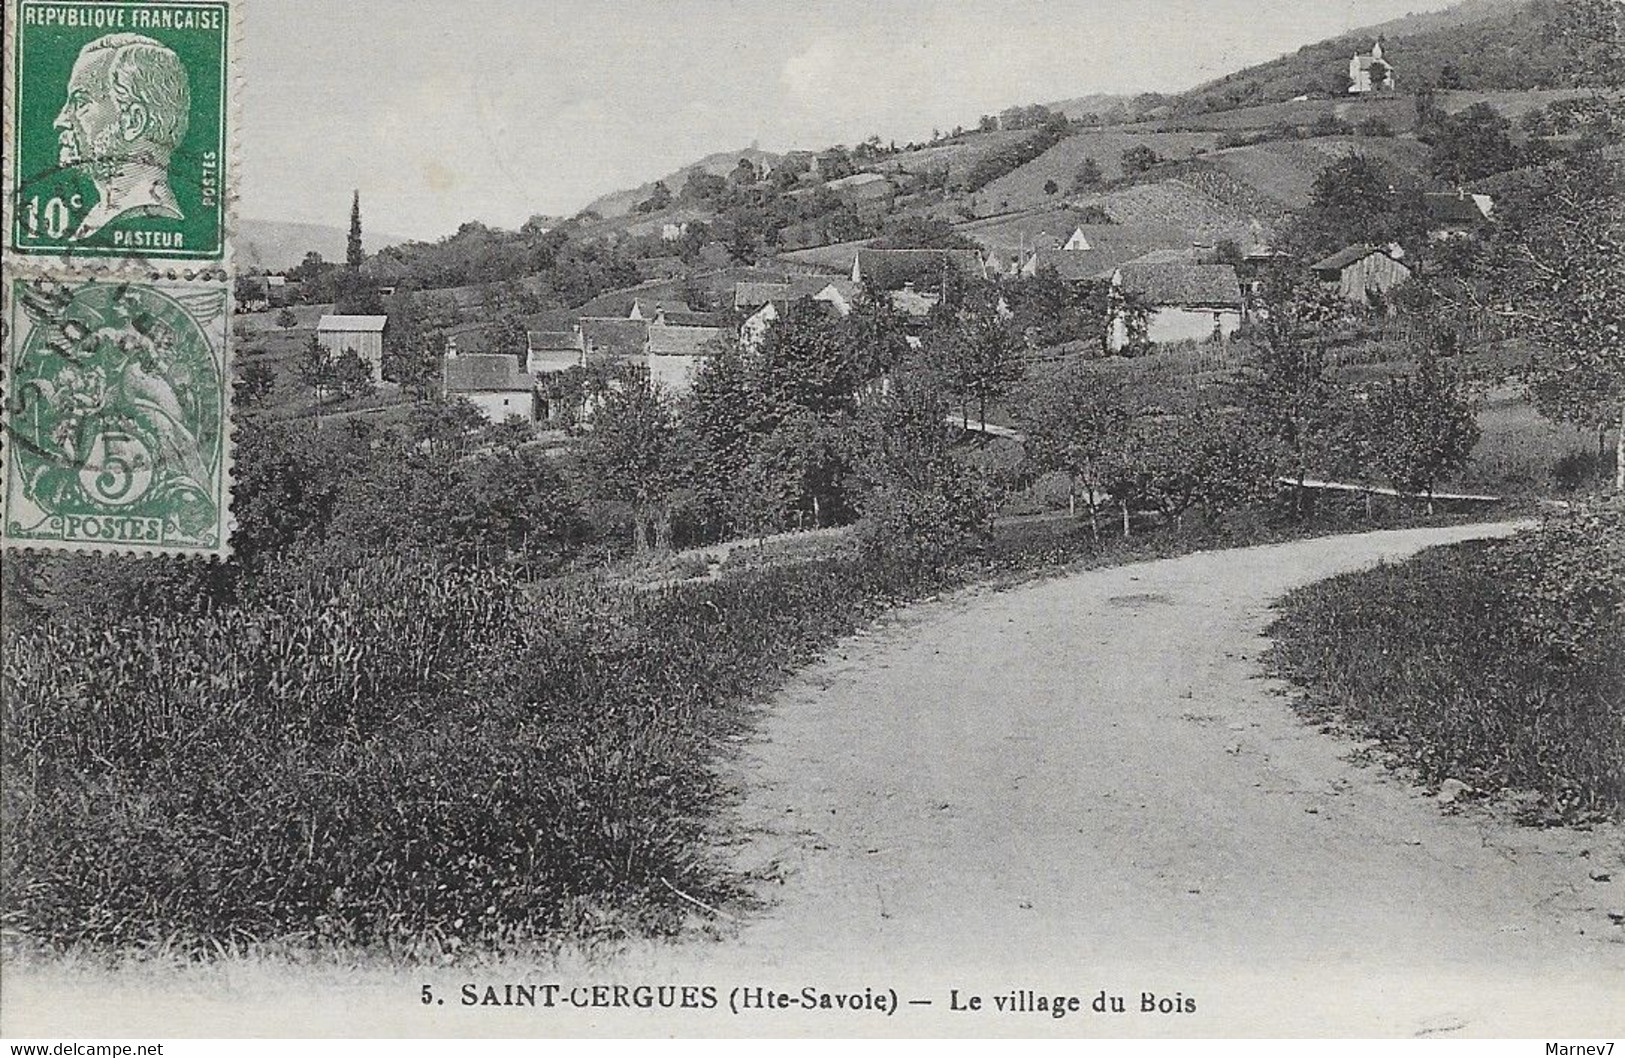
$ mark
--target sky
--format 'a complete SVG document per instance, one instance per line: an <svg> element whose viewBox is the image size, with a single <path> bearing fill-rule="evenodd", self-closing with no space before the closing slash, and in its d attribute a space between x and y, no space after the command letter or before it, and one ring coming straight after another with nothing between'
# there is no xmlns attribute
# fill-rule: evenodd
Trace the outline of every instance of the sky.
<svg viewBox="0 0 1625 1058"><path fill-rule="evenodd" d="M534 214L572 214L598 195L653 180L710 153L747 147L815 149L868 138L915 140L1009 106L1094 94L1179 90L1358 27L1450 5L1446 0L577 0L272 0L244 7L242 64L240 216L345 226L352 188L360 189L367 227L396 236L436 239L469 219L512 229Z"/></svg>

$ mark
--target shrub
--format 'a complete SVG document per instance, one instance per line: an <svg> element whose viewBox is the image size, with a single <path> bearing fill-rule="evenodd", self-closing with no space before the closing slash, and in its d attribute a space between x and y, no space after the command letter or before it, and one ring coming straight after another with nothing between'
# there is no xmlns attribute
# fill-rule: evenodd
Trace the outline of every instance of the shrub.
<svg viewBox="0 0 1625 1058"><path fill-rule="evenodd" d="M1296 592L1283 603L1284 615L1273 627L1275 664L1282 673L1308 689L1312 700L1381 742L1429 783L1455 777L1484 790L1509 789L1538 793L1546 819L1625 814L1625 518L1617 504L1551 520L1542 528L1501 542L1436 549L1405 563L1340 577Z"/></svg>

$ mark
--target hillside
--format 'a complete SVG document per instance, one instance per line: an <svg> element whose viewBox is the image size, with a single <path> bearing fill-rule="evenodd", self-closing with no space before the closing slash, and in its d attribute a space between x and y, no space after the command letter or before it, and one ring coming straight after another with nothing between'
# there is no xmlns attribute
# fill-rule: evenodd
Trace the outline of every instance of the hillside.
<svg viewBox="0 0 1625 1058"><path fill-rule="evenodd" d="M243 270L281 271L299 265L306 253L313 250L329 261L343 261L347 249L348 230L337 226L243 218L238 221L235 237L235 252L238 265ZM410 241L398 236L366 230L364 240L367 251L372 254L386 247Z"/></svg>
<svg viewBox="0 0 1625 1058"><path fill-rule="evenodd" d="M660 178L675 197L687 183L690 172L700 169L719 175L725 175L733 170L742 157L758 164L764 163L775 164L783 156L751 147L738 150L713 153ZM636 187L606 194L590 202L583 210L596 213L605 218L621 217L630 213L652 193L656 181L650 181Z"/></svg>
<svg viewBox="0 0 1625 1058"><path fill-rule="evenodd" d="M1478 90L1570 87L1557 44L1545 38L1555 5L1551 0L1471 0L1441 13L1408 16L1300 48L1297 52L1226 76L1181 94L1176 110L1182 115L1286 101L1301 95L1342 97L1346 91L1346 70L1349 57L1383 36L1385 56L1394 68L1397 87L1402 94L1423 85L1441 88L1470 86Z"/></svg>

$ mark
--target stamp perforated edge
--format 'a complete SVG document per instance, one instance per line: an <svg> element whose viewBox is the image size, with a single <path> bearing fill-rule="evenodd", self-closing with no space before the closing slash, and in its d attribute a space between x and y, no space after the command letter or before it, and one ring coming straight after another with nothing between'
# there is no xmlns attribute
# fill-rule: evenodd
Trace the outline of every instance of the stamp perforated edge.
<svg viewBox="0 0 1625 1058"><path fill-rule="evenodd" d="M224 561L232 555L232 537L237 525L235 515L236 485L234 459L236 426L232 396L236 378L233 323L235 304L230 283L223 278L201 284L221 288L225 298L221 336L222 378L221 494L220 531L216 548L106 542L17 539L7 535L5 518L9 468L10 420L9 380L5 373L11 359L13 296L16 282L42 280L71 283L136 281L125 275L79 275L56 269L14 268L8 264L0 284L0 409L0 552L9 553L118 555L151 558L176 556L208 561ZM200 281L153 275L153 281L186 284Z"/></svg>
<svg viewBox="0 0 1625 1058"><path fill-rule="evenodd" d="M89 276L109 275L127 278L230 282L234 277L234 245L236 240L240 174L238 130L240 126L242 13L242 0L164 0L173 4L204 3L224 4L227 18L223 108L224 140L221 249L217 257L192 261L129 255L90 255L22 253L11 247L14 197L18 190L10 162L14 111L20 0L0 0L4 16L3 42L0 46L0 134L7 146L0 164L0 262L6 270L65 273ZM58 0L63 3L93 3L99 0Z"/></svg>

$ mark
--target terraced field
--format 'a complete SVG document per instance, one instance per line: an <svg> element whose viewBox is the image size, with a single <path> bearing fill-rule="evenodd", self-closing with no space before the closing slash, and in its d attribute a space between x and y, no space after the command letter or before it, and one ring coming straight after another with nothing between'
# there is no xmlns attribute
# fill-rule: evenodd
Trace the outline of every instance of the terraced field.
<svg viewBox="0 0 1625 1058"><path fill-rule="evenodd" d="M1164 159L1179 160L1190 158L1214 148L1218 137L1213 133L1177 133L1135 132L1115 130L1087 130L1068 137L1027 165L991 183L978 194L979 199L994 205L1008 203L1008 208L1020 208L1054 200L1044 189L1045 182L1053 180L1063 193L1071 190L1076 173L1086 159L1093 159L1107 181L1125 176L1120 160L1124 151L1135 146L1148 146Z"/></svg>

